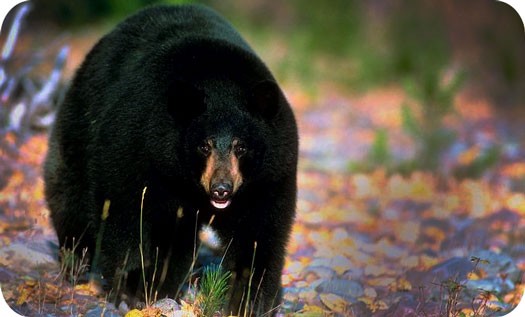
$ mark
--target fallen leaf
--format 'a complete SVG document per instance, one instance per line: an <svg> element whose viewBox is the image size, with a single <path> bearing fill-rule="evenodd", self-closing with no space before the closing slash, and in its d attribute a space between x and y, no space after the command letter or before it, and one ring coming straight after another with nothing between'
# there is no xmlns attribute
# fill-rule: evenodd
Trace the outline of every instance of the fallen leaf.
<svg viewBox="0 0 525 317"><path fill-rule="evenodd" d="M144 316L141 311L137 309L133 309L126 313L125 317L144 317Z"/></svg>
<svg viewBox="0 0 525 317"><path fill-rule="evenodd" d="M518 163L513 163L505 166L502 170L502 174L509 177L516 178L520 178L525 177L525 163L521 162L516 162Z"/></svg>
<svg viewBox="0 0 525 317"><path fill-rule="evenodd" d="M23 288L21 291L19 296L16 302L16 305L19 306L25 303L29 297L30 293L31 295L31 290L26 288Z"/></svg>
<svg viewBox="0 0 525 317"><path fill-rule="evenodd" d="M298 312L294 314L294 316L309 317L321 317L326 316L326 311L322 308L318 306L312 305L305 305L303 309Z"/></svg>
<svg viewBox="0 0 525 317"><path fill-rule="evenodd" d="M349 312L347 310L350 305L345 299L337 295L333 294L319 294L322 303L327 306L330 310L339 313L345 313Z"/></svg>
<svg viewBox="0 0 525 317"><path fill-rule="evenodd" d="M458 157L458 163L461 165L468 165L472 163L480 154L481 151L479 146L478 145L474 145L474 146L461 153Z"/></svg>
<svg viewBox="0 0 525 317"><path fill-rule="evenodd" d="M395 282L391 283L389 287L391 291L396 292L400 292L398 291L404 292L409 291L413 288L412 287L411 283L407 280L404 278L402 277L398 279Z"/></svg>
<svg viewBox="0 0 525 317"><path fill-rule="evenodd" d="M143 314L143 317L160 317L162 316L160 308L149 306L151 307L147 307L140 312Z"/></svg>

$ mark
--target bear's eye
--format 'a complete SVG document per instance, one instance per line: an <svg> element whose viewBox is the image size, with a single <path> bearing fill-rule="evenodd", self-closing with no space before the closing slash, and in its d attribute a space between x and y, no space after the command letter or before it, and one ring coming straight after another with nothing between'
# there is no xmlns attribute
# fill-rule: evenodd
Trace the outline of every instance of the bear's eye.
<svg viewBox="0 0 525 317"><path fill-rule="evenodd" d="M208 144L202 144L204 145L200 145L198 148L199 151L206 156L208 156L211 152L211 146Z"/></svg>
<svg viewBox="0 0 525 317"><path fill-rule="evenodd" d="M243 155L247 152L247 148L243 145L241 144L234 146L234 152L237 157L241 157Z"/></svg>

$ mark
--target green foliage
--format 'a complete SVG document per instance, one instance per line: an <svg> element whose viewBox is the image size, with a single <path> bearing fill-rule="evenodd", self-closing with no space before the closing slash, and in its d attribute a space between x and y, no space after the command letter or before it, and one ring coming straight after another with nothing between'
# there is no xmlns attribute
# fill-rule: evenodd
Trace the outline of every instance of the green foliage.
<svg viewBox="0 0 525 317"><path fill-rule="evenodd" d="M410 1L414 5L411 10L407 11L402 10L393 15L389 35L392 51L391 57L392 73L402 78L406 92L416 108L411 108L406 104L402 106L401 115L403 128L406 133L412 137L418 147L416 157L412 163L403 165L438 172L441 154L452 144L455 138L454 132L444 127L443 122L444 118L453 112L453 101L463 82L464 78L463 73L459 72L450 76L445 76L444 71L448 66L449 60L449 53L443 25L432 12L432 8L425 4L417 1ZM414 115L414 110L418 112L418 116Z"/></svg>
<svg viewBox="0 0 525 317"><path fill-rule="evenodd" d="M406 103L402 105L401 110L401 117L403 129L408 133L412 135L419 135L421 134L420 127L412 111Z"/></svg>
<svg viewBox="0 0 525 317"><path fill-rule="evenodd" d="M366 158L361 162L351 162L349 166L349 170L353 172L370 172L375 168L379 166L390 168L392 163L392 159L389 147L388 134L387 129L380 129L375 132L374 140L370 150L367 154Z"/></svg>
<svg viewBox="0 0 525 317"><path fill-rule="evenodd" d="M158 0L130 0L126 1L118 0L78 0L74 1L64 0L33 0L35 7L34 12L38 12L37 18L46 18L56 23L63 25L79 25L96 21L102 18L112 17L121 18L144 6L159 2Z"/></svg>
<svg viewBox="0 0 525 317"><path fill-rule="evenodd" d="M432 3L413 0L407 0L394 5L385 16L382 22L364 22L358 37L358 44L352 52L356 63L355 77L351 83L352 87L366 87L408 80L425 82L429 84L427 88L432 89L433 79L449 63L451 50L449 46L444 21L432 6Z"/></svg>
<svg viewBox="0 0 525 317"><path fill-rule="evenodd" d="M186 4L195 2L199 2L198 1L192 0L160 0L155 0L153 1L158 1L162 3L171 4L175 4L177 5L182 4Z"/></svg>
<svg viewBox="0 0 525 317"><path fill-rule="evenodd" d="M297 82L306 87L307 91L315 93L321 80L340 83L354 82L355 72L353 68L355 51L362 48L368 41L362 38L363 18L362 3L354 0L310 1L292 0L288 2L258 2L252 5L241 4L241 1L231 1L210 0L204 1L223 14L236 26L268 63L279 79L285 81Z"/></svg>
<svg viewBox="0 0 525 317"><path fill-rule="evenodd" d="M297 25L294 27L302 31L304 39L303 45L303 49L309 52L313 52L346 58L349 52L353 47L359 45L358 41L361 31L362 21L361 8L359 2L355 1L342 0L322 1L311 1L307 2L299 0L294 0L293 3L297 11Z"/></svg>
<svg viewBox="0 0 525 317"><path fill-rule="evenodd" d="M197 297L196 302L201 311L204 316L212 316L216 311L220 311L226 302L226 298L229 287L229 281L231 277L231 273L227 270L226 273L220 265L211 264L205 267L199 284L200 288Z"/></svg>
<svg viewBox="0 0 525 317"><path fill-rule="evenodd" d="M454 132L444 128L440 125L442 118L428 117L416 122L411 109L405 105L402 108L402 120L403 128L414 140L418 149L415 160L408 164L401 164L405 167L403 172L409 172L415 169L420 169L433 171L437 171L439 167L440 159L441 154L451 145L455 138Z"/></svg>
<svg viewBox="0 0 525 317"><path fill-rule="evenodd" d="M437 69L435 73L426 73L425 80L405 80L405 88L411 100L412 107L407 103L402 104L400 113L403 129L414 141L416 148L416 154L414 158L396 163L390 152L388 141L388 133L383 128L376 131L374 141L364 161L351 163L349 167L351 171L368 172L379 166L385 167L391 172L400 172L407 175L417 169L430 171L439 172L441 155L450 147L456 137L454 131L445 127L443 123L446 116L453 114L454 110L453 105L454 98L460 88L463 78L461 73L455 75L447 81L443 81L441 72ZM470 169L470 173L479 174L487 167L496 162L499 156L497 152L489 151L486 156L479 159Z"/></svg>
<svg viewBox="0 0 525 317"><path fill-rule="evenodd" d="M501 148L498 146L492 146L484 151L482 154L477 157L469 164L465 166L460 166L454 170L454 176L458 178L477 178L481 177L484 172L491 167L495 166L501 158Z"/></svg>
<svg viewBox="0 0 525 317"><path fill-rule="evenodd" d="M389 148L388 143L388 135L386 129L381 129L376 132L375 138L370 151L368 155L368 161L374 164L388 164L391 160Z"/></svg>
<svg viewBox="0 0 525 317"><path fill-rule="evenodd" d="M417 120L412 109L406 104L402 105L401 115L403 128L406 133L412 137L418 146L416 167L424 170L439 171L440 155L451 145L455 138L455 133L443 126L443 119L454 111L453 105L454 97L458 92L463 80L462 74L455 74L452 78L447 81L443 80L441 69L434 69L432 72L428 70L424 72L420 80L407 80L405 84L405 88L408 94L413 100L418 108L420 116Z"/></svg>

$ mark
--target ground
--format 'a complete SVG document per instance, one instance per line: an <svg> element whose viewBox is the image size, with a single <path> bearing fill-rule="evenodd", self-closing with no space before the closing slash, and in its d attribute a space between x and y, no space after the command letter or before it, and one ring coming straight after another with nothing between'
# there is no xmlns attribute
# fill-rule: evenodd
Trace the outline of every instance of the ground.
<svg viewBox="0 0 525 317"><path fill-rule="evenodd" d="M297 216L288 250L289 254L283 276L285 302L280 313L302 316L481 316L502 315L517 305L525 289L525 131L523 107L502 108L489 99L468 91L460 91L453 99L454 111L443 118L442 126L456 134L453 142L440 156L438 172L416 168L402 173L378 163L363 169L352 168L356 162L366 162L380 129L387 132L390 156L393 160L402 161L415 155L419 141L404 130L401 106L409 98L402 87L396 85L375 87L364 92L352 93L319 82L314 92L289 80L282 85L295 112L299 126L300 140L299 186ZM57 260L57 241L51 227L44 199L41 166L47 147L46 130L38 132L23 126L0 130L0 279L3 295L9 304L23 314L47 313L62 316L80 313L86 316L122 316L124 309L110 305L88 285L79 280L65 281ZM66 79L92 42L92 38L71 44L76 49L71 52L65 74ZM465 172L494 148L498 149L497 160L474 175ZM191 310L191 305L162 301L156 305L165 311L173 307ZM4 109L13 110L18 103L10 99ZM1 110L2 119L9 111Z"/></svg>
<svg viewBox="0 0 525 317"><path fill-rule="evenodd" d="M472 311L471 302L480 303L487 298L482 308L489 312L500 310L507 311L519 302L524 288L522 276L525 269L525 197L522 186L525 175L525 162L522 155L502 162L485 177L478 179L442 179L429 172L415 171L409 175L390 174L380 167L369 172L349 173L346 167L349 158L358 159L373 139L373 128L380 125L390 130L392 146L411 148L411 143L403 135L393 115L402 93L394 87L357 96L347 96L332 92L313 100L301 91L287 90L300 126L301 154L299 178L298 216L293 231L286 268L283 274L286 303L282 312L328 312L360 316L364 314L385 315L427 314L436 316L448 309ZM56 239L50 225L42 193L41 164L46 148L46 136L42 132L21 138L12 133L4 133L2 137L2 192L0 198L2 209L0 281L5 298L22 312L39 311L67 314L72 310L96 313L98 300L83 284L71 286L60 278L55 249ZM500 144L513 145L505 136L520 133L500 133L495 127L501 124L487 104L473 102L466 97L456 102L465 108L477 106L476 117L467 113L451 125L468 139L482 136ZM453 165L465 164L476 156L475 149L468 149L455 155ZM458 303L452 308L449 299L455 290L457 285ZM518 143L516 151L523 154L523 144Z"/></svg>

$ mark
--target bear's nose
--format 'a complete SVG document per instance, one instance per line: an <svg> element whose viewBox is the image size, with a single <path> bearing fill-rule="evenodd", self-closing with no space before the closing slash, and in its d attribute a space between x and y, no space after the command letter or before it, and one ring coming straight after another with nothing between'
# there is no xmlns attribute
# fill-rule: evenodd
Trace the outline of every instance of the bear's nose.
<svg viewBox="0 0 525 317"><path fill-rule="evenodd" d="M214 184L212 187L212 199L217 200L223 201L228 199L231 194L232 190L232 185L228 183L217 183L219 184Z"/></svg>

